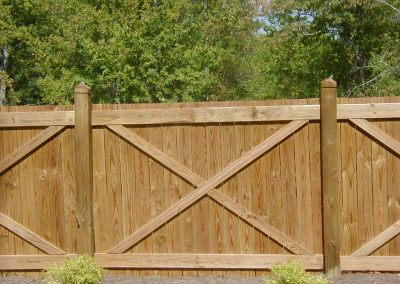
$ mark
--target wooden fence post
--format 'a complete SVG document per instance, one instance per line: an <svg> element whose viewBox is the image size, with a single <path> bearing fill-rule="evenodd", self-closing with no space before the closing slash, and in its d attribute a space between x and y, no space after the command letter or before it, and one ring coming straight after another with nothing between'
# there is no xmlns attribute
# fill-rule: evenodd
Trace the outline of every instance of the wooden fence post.
<svg viewBox="0 0 400 284"><path fill-rule="evenodd" d="M324 255L324 267L325 273L336 275L340 274L340 221L341 207L338 188L337 155L337 105L336 101L337 95L337 82L329 78L321 81L321 95L320 99L321 111L320 117L321 121L321 159L322 181L323 215L323 233Z"/></svg>
<svg viewBox="0 0 400 284"><path fill-rule="evenodd" d="M92 120L92 114L91 91L89 87L82 82L74 88L75 118L75 143L76 177L76 189L77 209L76 213L77 223L77 253L82 254L87 254L93 256L95 251L94 227L93 214L93 173Z"/></svg>

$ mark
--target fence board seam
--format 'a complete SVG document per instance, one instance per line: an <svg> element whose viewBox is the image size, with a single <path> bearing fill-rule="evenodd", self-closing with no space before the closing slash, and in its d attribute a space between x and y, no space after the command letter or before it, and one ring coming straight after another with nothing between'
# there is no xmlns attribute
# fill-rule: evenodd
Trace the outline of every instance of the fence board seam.
<svg viewBox="0 0 400 284"><path fill-rule="evenodd" d="M9 155L0 161L0 174L1 174L8 169L16 164L45 143L51 138L60 133L66 126L50 126L44 130L36 136Z"/></svg>
<svg viewBox="0 0 400 284"><path fill-rule="evenodd" d="M257 215L248 210L219 191L215 188L208 192L207 194L218 203L224 207L224 206L247 222L254 226L259 230L284 246L290 251L296 254L312 254L312 252L308 250L295 241L264 221ZM181 164L170 157L134 133L121 126L109 126L108 128L112 130L133 145L141 150L160 163L180 176L184 177L195 186L199 187L203 185L206 181Z"/></svg>
<svg viewBox="0 0 400 284"><path fill-rule="evenodd" d="M56 255L65 254L65 252L38 235L23 226L7 216L0 212L0 225L33 245L44 252L51 255Z"/></svg>
<svg viewBox="0 0 400 284"><path fill-rule="evenodd" d="M194 191L188 194L155 218L140 228L134 233L112 248L108 253L120 253L125 251L156 229L196 202L205 195L212 189L245 167L267 151L275 146L289 135L304 126L309 120L298 120L290 123L285 127L251 150L238 159L223 170L211 178L204 184Z"/></svg>
<svg viewBox="0 0 400 284"><path fill-rule="evenodd" d="M351 122L367 133L372 136L372 138L382 144L389 148L392 151L398 155L400 155L400 142L395 139L368 121L364 119L350 119Z"/></svg>
<svg viewBox="0 0 400 284"><path fill-rule="evenodd" d="M365 244L351 255L352 256L367 256L371 254L395 237L400 234L400 220L399 220L371 240Z"/></svg>

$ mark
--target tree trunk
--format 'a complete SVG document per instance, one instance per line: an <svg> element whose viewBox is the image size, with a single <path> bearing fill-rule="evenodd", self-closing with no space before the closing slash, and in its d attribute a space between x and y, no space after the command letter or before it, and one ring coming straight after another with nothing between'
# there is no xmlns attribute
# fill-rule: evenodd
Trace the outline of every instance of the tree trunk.
<svg viewBox="0 0 400 284"><path fill-rule="evenodd" d="M0 106L5 105L6 101L6 86L4 78L1 77L0 80Z"/></svg>
<svg viewBox="0 0 400 284"><path fill-rule="evenodd" d="M3 45L2 49L0 65L0 71L2 71L0 75L0 106L6 104L6 80L5 75L6 65L8 57L7 46L5 45Z"/></svg>

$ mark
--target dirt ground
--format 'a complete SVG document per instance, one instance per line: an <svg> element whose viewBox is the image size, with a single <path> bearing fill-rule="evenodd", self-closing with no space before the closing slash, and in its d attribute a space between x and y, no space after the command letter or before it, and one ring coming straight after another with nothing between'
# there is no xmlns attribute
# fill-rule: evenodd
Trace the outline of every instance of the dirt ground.
<svg viewBox="0 0 400 284"><path fill-rule="evenodd" d="M138 278L134 278L110 276L106 276L102 283L107 284L113 283L128 284L229 284L261 284L265 283L265 278L233 278L211 277L199 277L167 278L156 277ZM400 284L400 274L376 274L372 273L368 274L354 273L350 273L331 279L331 283L338 284ZM10 277L0 277L0 283L5 284L15 284L19 283L24 284L37 284L42 283L41 279Z"/></svg>

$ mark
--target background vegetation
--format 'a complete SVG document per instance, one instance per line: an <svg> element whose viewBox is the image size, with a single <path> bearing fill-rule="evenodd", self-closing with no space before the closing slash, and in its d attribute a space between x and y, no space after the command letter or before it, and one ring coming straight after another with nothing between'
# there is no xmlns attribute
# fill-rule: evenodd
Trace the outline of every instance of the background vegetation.
<svg viewBox="0 0 400 284"><path fill-rule="evenodd" d="M268 1L248 0L119 0L0 0L0 46L2 50L0 70L0 102L10 104L67 104L72 102L72 88L82 80L92 87L94 101L110 103L188 101L318 97L320 80L331 75L338 81L341 96L369 96L400 95L400 0L295 0L274 0Z"/></svg>

